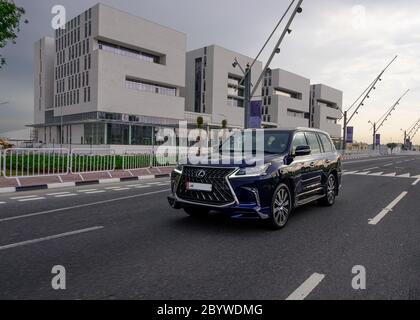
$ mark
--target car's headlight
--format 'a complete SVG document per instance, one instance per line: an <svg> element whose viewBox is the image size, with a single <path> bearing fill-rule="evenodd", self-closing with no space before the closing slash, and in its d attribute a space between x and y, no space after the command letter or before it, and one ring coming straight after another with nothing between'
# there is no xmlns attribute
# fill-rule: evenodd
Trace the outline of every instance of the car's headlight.
<svg viewBox="0 0 420 320"><path fill-rule="evenodd" d="M176 173L181 174L182 174L183 170L183 164L180 163L179 162L174 170Z"/></svg>
<svg viewBox="0 0 420 320"><path fill-rule="evenodd" d="M267 174L267 171L271 164L264 164L266 165L262 165L253 167L241 168L232 178L239 177L259 176L263 176Z"/></svg>

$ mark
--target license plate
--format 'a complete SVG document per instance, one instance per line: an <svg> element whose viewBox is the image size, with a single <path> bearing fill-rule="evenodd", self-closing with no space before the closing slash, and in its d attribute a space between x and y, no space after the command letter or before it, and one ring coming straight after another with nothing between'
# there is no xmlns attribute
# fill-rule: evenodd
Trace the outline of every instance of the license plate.
<svg viewBox="0 0 420 320"><path fill-rule="evenodd" d="M188 182L186 186L186 189L189 190L198 191L202 191L211 192L212 190L212 185L210 184L206 184L196 183Z"/></svg>

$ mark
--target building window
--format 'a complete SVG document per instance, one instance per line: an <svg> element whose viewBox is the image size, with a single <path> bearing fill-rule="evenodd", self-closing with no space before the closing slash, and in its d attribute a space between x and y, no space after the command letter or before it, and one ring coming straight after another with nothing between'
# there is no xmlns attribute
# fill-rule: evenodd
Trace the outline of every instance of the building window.
<svg viewBox="0 0 420 320"><path fill-rule="evenodd" d="M163 95L176 96L176 88L167 86L157 85L159 84L149 83L145 82L127 78L125 82L125 87L130 89L134 89L140 91L152 93L159 94Z"/></svg>
<svg viewBox="0 0 420 320"><path fill-rule="evenodd" d="M195 96L194 111L197 113L201 113L201 106L202 86L202 58L197 58L195 61Z"/></svg>
<svg viewBox="0 0 420 320"><path fill-rule="evenodd" d="M329 117L326 118L327 123L332 124L337 124L337 119Z"/></svg>
<svg viewBox="0 0 420 320"><path fill-rule="evenodd" d="M295 92L288 90L280 88L275 88L274 90L274 94L280 96L284 96L290 98L301 100L302 100L302 94L300 93Z"/></svg>
<svg viewBox="0 0 420 320"><path fill-rule="evenodd" d="M244 101L240 99L231 98L229 97L227 101L227 105L233 107L238 107L242 108L244 105Z"/></svg>
<svg viewBox="0 0 420 320"><path fill-rule="evenodd" d="M137 50L132 49L121 46L116 45L102 41L98 41L99 45L99 49L115 54L132 58L144 61L158 64L162 64L162 56L157 55L144 52Z"/></svg>
<svg viewBox="0 0 420 320"><path fill-rule="evenodd" d="M305 118L305 113L300 111L289 109L287 111L287 115L290 117L301 118Z"/></svg>

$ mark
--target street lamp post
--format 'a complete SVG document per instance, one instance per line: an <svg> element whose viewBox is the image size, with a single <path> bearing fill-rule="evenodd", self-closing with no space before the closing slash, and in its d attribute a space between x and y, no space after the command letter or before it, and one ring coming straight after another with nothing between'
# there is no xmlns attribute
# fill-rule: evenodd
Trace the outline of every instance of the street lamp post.
<svg viewBox="0 0 420 320"><path fill-rule="evenodd" d="M359 109L363 106L366 100L370 98L370 95L373 90L376 90L376 86L378 82L382 81L382 77L385 72L390 66L397 58L396 55L391 62L386 66L374 80L356 100L350 107L348 110L343 113L343 132L342 149L345 150L347 145L346 141L347 139L347 128L354 116L358 114ZM360 102L353 113L348 117L348 112L356 105L359 100ZM360 99L363 97L362 101Z"/></svg>

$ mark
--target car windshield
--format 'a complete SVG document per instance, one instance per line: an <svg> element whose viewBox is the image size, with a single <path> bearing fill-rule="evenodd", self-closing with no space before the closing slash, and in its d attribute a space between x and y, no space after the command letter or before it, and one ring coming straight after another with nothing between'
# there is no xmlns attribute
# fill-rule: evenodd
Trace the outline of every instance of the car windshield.
<svg viewBox="0 0 420 320"><path fill-rule="evenodd" d="M287 152L290 138L290 133L283 131L273 131L275 132L263 131L261 130L258 134L254 131L246 133L242 132L238 132L226 140L222 145L219 150L220 153L227 153L237 151L245 152L245 145L249 145L251 144L245 140L252 138L252 153L255 154L259 153L272 154L283 154Z"/></svg>

